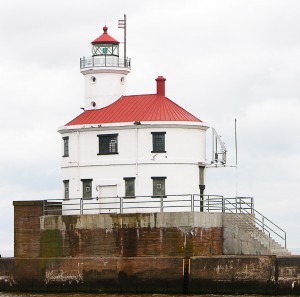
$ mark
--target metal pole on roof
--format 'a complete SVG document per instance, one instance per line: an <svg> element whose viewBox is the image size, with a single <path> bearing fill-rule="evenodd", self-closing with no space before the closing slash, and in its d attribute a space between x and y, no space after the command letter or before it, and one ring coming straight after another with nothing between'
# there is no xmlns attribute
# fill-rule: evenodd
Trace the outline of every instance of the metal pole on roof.
<svg viewBox="0 0 300 297"><path fill-rule="evenodd" d="M126 27L127 23L126 18L126 14L124 14L124 19L122 20L118 20L118 28L124 29L124 67L126 67Z"/></svg>

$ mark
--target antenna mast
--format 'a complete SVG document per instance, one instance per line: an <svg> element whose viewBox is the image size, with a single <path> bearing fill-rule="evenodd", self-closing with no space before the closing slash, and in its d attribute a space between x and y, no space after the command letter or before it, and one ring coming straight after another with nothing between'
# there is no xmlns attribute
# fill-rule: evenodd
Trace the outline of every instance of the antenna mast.
<svg viewBox="0 0 300 297"><path fill-rule="evenodd" d="M235 161L236 165L235 163L236 171L236 196L237 198L238 186L238 171L237 167L238 161L237 144L237 120L235 117Z"/></svg>
<svg viewBox="0 0 300 297"><path fill-rule="evenodd" d="M118 20L118 28L124 29L124 67L126 67L126 26L127 28L126 14L124 14L124 19L122 20Z"/></svg>

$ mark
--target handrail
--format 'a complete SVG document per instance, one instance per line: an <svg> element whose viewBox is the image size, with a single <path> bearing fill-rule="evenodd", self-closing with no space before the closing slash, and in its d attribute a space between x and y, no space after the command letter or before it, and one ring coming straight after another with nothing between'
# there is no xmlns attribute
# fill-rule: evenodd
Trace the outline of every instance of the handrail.
<svg viewBox="0 0 300 297"><path fill-rule="evenodd" d="M286 249L286 232L254 208L253 197L230 197L226 198L220 195L181 194L179 195L149 196L119 197L96 197L84 199L85 198L59 199L48 199L43 203L44 215L58 214L62 214L66 215L70 214L111 213L126 213L142 211L143 212L153 212L154 209L156 212L173 211L184 211L199 212L203 211L210 212L218 212L234 214L255 232L261 231L260 235L266 237L271 245L271 234L284 241L284 246ZM239 216L239 214L249 215L246 221Z"/></svg>
<svg viewBox="0 0 300 297"><path fill-rule="evenodd" d="M281 228L266 217L257 210L254 208L250 208L252 209L251 214L255 214L254 215L256 225L260 227L262 232L268 232L269 235L273 234L280 238L284 242L284 246L286 249L286 232ZM249 208L241 208L243 214L250 214L247 210ZM245 197L238 197L242 203L249 206L249 204L242 199ZM271 225L270 227L269 225L265 225L265 220L267 220ZM274 228L280 230L283 234L284 235L279 234L279 231L275 231ZM258 218L257 216L258 215L262 218ZM229 198L225 198L226 200ZM272 228L271 226L272 226L275 226Z"/></svg>
<svg viewBox="0 0 300 297"><path fill-rule="evenodd" d="M226 210L227 209L236 217L249 227L255 232L261 236L261 235L267 239L269 244L269 248L271 248L271 236L269 231L267 229L268 235L267 235L263 232L259 233L258 230L260 230L256 228L257 221L254 215L254 220L253 218L253 214L251 213L245 213L249 216L246 217L255 224L251 224L247 221L243 219L240 215L241 213L234 212L228 208L226 206ZM225 200L228 200L226 197ZM231 204L230 201L229 204Z"/></svg>
<svg viewBox="0 0 300 297"><path fill-rule="evenodd" d="M98 56L86 57L80 58L80 69L88 68L93 67L109 67L126 68L130 69L131 67L131 59L129 58L124 59L117 56L108 56L104 55L102 56Z"/></svg>

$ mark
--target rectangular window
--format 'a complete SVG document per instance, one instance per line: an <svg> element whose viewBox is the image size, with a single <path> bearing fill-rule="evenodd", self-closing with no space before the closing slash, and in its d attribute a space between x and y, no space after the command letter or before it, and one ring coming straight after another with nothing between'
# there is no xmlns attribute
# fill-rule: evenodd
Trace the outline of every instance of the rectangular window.
<svg viewBox="0 0 300 297"><path fill-rule="evenodd" d="M165 181L166 177L152 177L153 183L153 195L154 197L163 196L165 197Z"/></svg>
<svg viewBox="0 0 300 297"><path fill-rule="evenodd" d="M132 178L124 178L125 182L125 197L130 198L136 197L135 196L135 179L134 177Z"/></svg>
<svg viewBox="0 0 300 297"><path fill-rule="evenodd" d="M99 139L99 151L98 155L109 154L118 154L118 134L107 134L103 135L97 135Z"/></svg>
<svg viewBox="0 0 300 297"><path fill-rule="evenodd" d="M81 196L85 199L93 198L92 197L92 179L82 179L81 182L82 180L83 192L83 196Z"/></svg>
<svg viewBox="0 0 300 297"><path fill-rule="evenodd" d="M69 137L64 137L62 138L63 140L63 157L69 157Z"/></svg>
<svg viewBox="0 0 300 297"><path fill-rule="evenodd" d="M165 136L166 132L152 132L152 140L153 148L152 153L165 153Z"/></svg>
<svg viewBox="0 0 300 297"><path fill-rule="evenodd" d="M69 199L69 180L63 180L64 186L64 199Z"/></svg>

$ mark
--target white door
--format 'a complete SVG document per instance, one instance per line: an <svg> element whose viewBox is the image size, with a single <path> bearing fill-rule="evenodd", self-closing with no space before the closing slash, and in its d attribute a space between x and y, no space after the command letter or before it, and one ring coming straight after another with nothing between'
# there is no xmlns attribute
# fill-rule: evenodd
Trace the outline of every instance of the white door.
<svg viewBox="0 0 300 297"><path fill-rule="evenodd" d="M117 196L117 185L106 185L104 186L98 186L100 207L100 213L115 213L120 212L120 200Z"/></svg>

